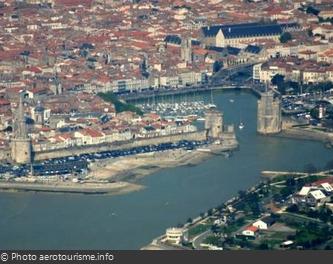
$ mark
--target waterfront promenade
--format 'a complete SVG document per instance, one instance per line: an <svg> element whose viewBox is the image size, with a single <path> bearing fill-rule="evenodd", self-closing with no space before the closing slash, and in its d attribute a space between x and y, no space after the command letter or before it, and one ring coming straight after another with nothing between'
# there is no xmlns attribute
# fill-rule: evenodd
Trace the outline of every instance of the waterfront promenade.
<svg viewBox="0 0 333 264"><path fill-rule="evenodd" d="M192 94L199 93L207 91L216 90L236 90L249 91L253 93L257 96L260 97L263 91L261 86L257 84L249 84L244 85L230 84L225 85L217 84L208 84L188 86L180 88L162 88L154 90L149 90L143 91L136 93L135 92L131 93L123 94L119 95L120 98L125 100L129 102L137 100L157 97L162 96L168 96L177 95Z"/></svg>

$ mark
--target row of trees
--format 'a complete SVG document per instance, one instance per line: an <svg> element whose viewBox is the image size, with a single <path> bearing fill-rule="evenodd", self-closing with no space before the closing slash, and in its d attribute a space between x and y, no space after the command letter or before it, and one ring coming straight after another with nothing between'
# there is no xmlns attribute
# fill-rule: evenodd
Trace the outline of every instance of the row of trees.
<svg viewBox="0 0 333 264"><path fill-rule="evenodd" d="M102 98L103 100L114 104L116 112L118 113L126 111L134 112L140 115L143 115L143 112L137 107L131 104L129 104L118 99L116 95L111 92L106 92L108 93L98 93L98 96Z"/></svg>
<svg viewBox="0 0 333 264"><path fill-rule="evenodd" d="M277 74L272 78L271 82L272 84L277 86L278 87L278 91L283 95L284 95L288 92L287 91L291 89L293 94L297 94L305 92L314 92L319 91L324 92L333 88L333 83L328 81L326 82L319 83L313 84L301 84L297 82L293 81L287 80L286 81L284 76L279 74Z"/></svg>

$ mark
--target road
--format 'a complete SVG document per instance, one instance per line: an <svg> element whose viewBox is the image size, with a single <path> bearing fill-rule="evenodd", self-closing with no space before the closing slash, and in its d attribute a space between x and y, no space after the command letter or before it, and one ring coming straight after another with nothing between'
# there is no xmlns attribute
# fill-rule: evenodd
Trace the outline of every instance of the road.
<svg viewBox="0 0 333 264"><path fill-rule="evenodd" d="M206 231L205 232L200 234L194 238L192 244L194 248L194 249L198 250L203 249L200 245L206 238L212 235L212 231L210 230Z"/></svg>

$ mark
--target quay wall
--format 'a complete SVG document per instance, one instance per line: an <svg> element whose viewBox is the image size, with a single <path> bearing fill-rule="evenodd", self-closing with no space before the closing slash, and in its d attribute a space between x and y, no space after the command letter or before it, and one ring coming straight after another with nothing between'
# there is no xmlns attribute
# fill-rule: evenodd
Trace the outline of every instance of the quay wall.
<svg viewBox="0 0 333 264"><path fill-rule="evenodd" d="M132 187L130 185L121 183L114 183L92 184L83 183L77 184L55 183L51 184L41 183L36 183L14 182L8 182L0 181L0 191L28 191L37 192L60 193L66 193L89 194L104 194L111 193L115 194L119 193L126 192L126 188Z"/></svg>
<svg viewBox="0 0 333 264"><path fill-rule="evenodd" d="M54 158L57 158L76 155L93 153L98 152L114 150L125 149L150 145L156 145L169 142L178 142L182 140L187 140L192 141L196 140L198 141L202 141L206 139L206 131L199 131L195 132L179 134L158 137L154 138L140 139L130 140L132 141L109 143L110 144L105 143L100 145L96 145L77 147L72 147L64 149L51 150L47 151L37 152L34 153L34 160L37 161Z"/></svg>
<svg viewBox="0 0 333 264"><path fill-rule="evenodd" d="M150 98L162 96L180 95L184 94L195 93L193 92L198 93L213 90L238 90L247 91L251 92L258 97L261 97L261 93L258 89L257 90L255 85L249 85L243 86L245 85L237 86L230 86L214 85L210 84L209 86L199 86L175 89L165 90L159 89L161 90L147 91L142 92L138 93L132 93L121 95L119 95L120 98L125 100L129 102L131 101Z"/></svg>
<svg viewBox="0 0 333 264"><path fill-rule="evenodd" d="M331 133L327 133L319 131L308 130L303 128L297 128L295 127L291 128L283 129L281 133L276 136L294 138L306 140L321 141L325 143L329 143L332 144L333 142L333 134Z"/></svg>

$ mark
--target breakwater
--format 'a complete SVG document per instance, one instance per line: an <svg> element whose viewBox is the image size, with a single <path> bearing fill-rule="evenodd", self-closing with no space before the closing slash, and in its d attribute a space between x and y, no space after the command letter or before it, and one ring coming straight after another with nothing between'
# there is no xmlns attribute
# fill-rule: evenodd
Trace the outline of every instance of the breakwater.
<svg viewBox="0 0 333 264"><path fill-rule="evenodd" d="M65 193L90 194L103 194L114 193L112 194L128 192L141 189L141 187L136 185L124 182L106 183L75 183L64 183L60 182L52 183L30 183L8 182L0 182L0 190L11 191L23 191L42 192Z"/></svg>

